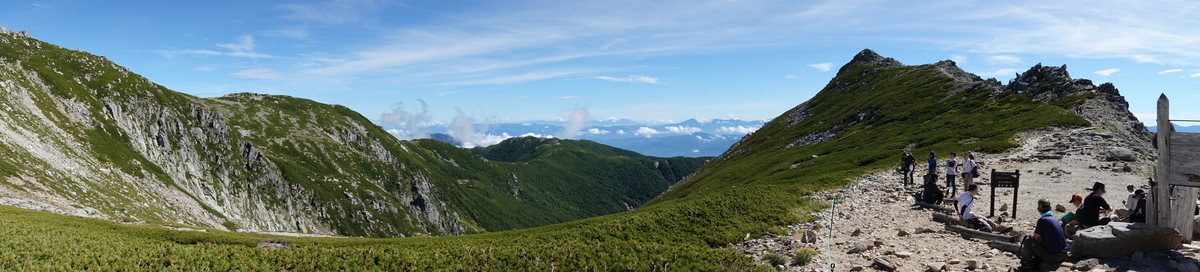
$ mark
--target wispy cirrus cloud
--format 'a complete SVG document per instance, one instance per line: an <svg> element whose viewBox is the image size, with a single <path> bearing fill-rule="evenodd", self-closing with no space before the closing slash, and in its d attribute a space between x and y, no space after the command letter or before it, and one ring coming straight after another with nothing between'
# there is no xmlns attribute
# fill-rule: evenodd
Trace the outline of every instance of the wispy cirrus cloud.
<svg viewBox="0 0 1200 272"><path fill-rule="evenodd" d="M833 63L827 62L826 63L808 64L807 66L814 68L822 72L827 72L831 70L833 66Z"/></svg>
<svg viewBox="0 0 1200 272"><path fill-rule="evenodd" d="M236 72L230 73L230 75L241 78L261 79L276 80L283 80L290 79L283 74L279 72L269 68L256 68L250 69L243 70Z"/></svg>
<svg viewBox="0 0 1200 272"><path fill-rule="evenodd" d="M1108 76L1122 70L1115 68L1108 68L1110 69L1106 69L1094 72L1095 74L1103 76Z"/></svg>
<svg viewBox="0 0 1200 272"><path fill-rule="evenodd" d="M654 77L633 75L626 77L619 77L599 76L594 78L603 80L608 81L617 82L640 83L659 84L659 79Z"/></svg>
<svg viewBox="0 0 1200 272"><path fill-rule="evenodd" d="M1167 69L1169 70L1164 70L1157 73L1160 74L1165 74L1170 73L1181 72L1184 70L1182 69Z"/></svg>
<svg viewBox="0 0 1200 272"><path fill-rule="evenodd" d="M388 1L374 0L332 0L323 2L308 4L288 4L278 6L282 9L288 11L287 18L304 21L332 24L342 24L360 22L366 20L370 20L369 15L388 3Z"/></svg>
<svg viewBox="0 0 1200 272"><path fill-rule="evenodd" d="M159 50L155 53L169 57L177 55L206 55L217 56L240 57L256 59L273 58L279 57L259 53L255 51L255 42L253 36L247 35L242 35L237 37L237 42L231 43L216 44L216 46L229 50L227 51L220 51L197 49L179 49Z"/></svg>
<svg viewBox="0 0 1200 272"><path fill-rule="evenodd" d="M997 55L993 56L989 56L985 59L990 63L1011 65L1014 64L1018 64L1022 61L1019 57L1007 55Z"/></svg>

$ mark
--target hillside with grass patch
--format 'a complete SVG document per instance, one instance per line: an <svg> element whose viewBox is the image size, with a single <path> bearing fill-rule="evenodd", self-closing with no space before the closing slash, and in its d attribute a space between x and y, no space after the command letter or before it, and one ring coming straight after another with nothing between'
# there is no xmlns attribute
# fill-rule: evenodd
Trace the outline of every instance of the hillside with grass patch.
<svg viewBox="0 0 1200 272"><path fill-rule="evenodd" d="M13 269L74 269L98 264L90 259L57 251L67 245L91 239L124 239L125 243L82 242L81 246L104 252L111 268L126 270L160 270L165 268L236 267L270 270L535 270L539 271L650 270L710 271L771 269L755 266L752 259L728 249L731 244L768 233L787 234L782 226L816 219L813 213L829 206L812 192L838 188L863 175L891 168L904 150L1001 152L1016 145L1015 133L1054 126L1087 126L1089 122L1053 101L1061 99L1116 99L1117 94L1071 87L1015 90L994 80L985 80L957 69L952 62L907 66L866 49L845 65L823 90L812 99L784 113L645 204L631 211L532 228L461 236L364 239L271 237L275 244L286 243L290 247L268 250L249 245L269 238L249 234L160 232L145 226L124 226L98 220L96 224L123 231L119 234L79 227L95 220L0 207L0 226L5 237L22 237L0 256L0 266ZM463 171L437 171L452 180L469 186L478 175L491 176L472 165L492 163L520 165L511 172L523 176L521 167L559 167L624 153L620 150L577 152L563 146L593 144L521 137L496 147L469 150L477 156L467 160L457 154L468 152L429 140L408 143L407 152L435 160L406 163L406 167L433 165L432 169L459 169ZM607 164L620 165L623 159L605 159ZM38 233L22 232L28 229L45 229ZM505 190L488 190L494 193L513 194ZM559 187L544 190L573 190ZM40 235L47 232L66 235Z"/></svg>
<svg viewBox="0 0 1200 272"><path fill-rule="evenodd" d="M530 155L519 161L492 160L466 150L432 140L400 141L358 113L346 107L287 96L237 93L211 99L174 92L99 56L41 42L22 32L0 32L0 125L0 196L31 202L27 207L127 222L254 232L288 232L330 235L378 237L454 235L535 227L626 211L641 205L704 163L702 158L654 158L585 141L528 138L532 141L554 141L552 152L533 153L539 147L505 143L494 148Z"/></svg>

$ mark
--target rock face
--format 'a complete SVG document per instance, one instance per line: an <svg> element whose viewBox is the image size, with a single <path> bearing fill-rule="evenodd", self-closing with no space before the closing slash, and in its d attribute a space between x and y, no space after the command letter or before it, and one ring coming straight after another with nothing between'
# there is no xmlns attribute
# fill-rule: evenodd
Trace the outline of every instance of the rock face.
<svg viewBox="0 0 1200 272"><path fill-rule="evenodd" d="M629 180L642 188L617 183L586 187L616 186L629 192L617 201L589 202L558 212L548 212L564 205L536 208L521 198L545 199L541 194L565 195L565 191L547 194L545 187L523 191L546 184L547 178L529 178L534 170L516 169L465 150L430 140L399 141L370 120L344 106L324 104L294 97L241 93L215 98L200 98L170 90L99 56L55 46L7 30L0 33L0 60L0 164L0 195L25 201L0 200L0 204L124 221L176 223L226 230L382 237L421 235L451 235L537 226L628 210L625 200L637 207L662 191L646 192L651 187L663 190L692 170L676 172L676 162L645 166L650 176L659 175L663 180ZM542 141L528 147L558 146L558 139ZM506 214L514 210L536 211Z"/></svg>
<svg viewBox="0 0 1200 272"><path fill-rule="evenodd" d="M1132 150L1128 148L1121 147L1117 147L1109 150L1107 154L1111 160L1128 161L1126 162L1137 161L1137 154Z"/></svg>
<svg viewBox="0 0 1200 272"><path fill-rule="evenodd" d="M1094 227L1079 231L1076 238L1072 244L1070 250L1072 254L1098 257L1103 258L1118 258L1122 256L1127 256L1138 251L1158 251L1176 248L1180 245L1182 237L1175 229L1140 223L1128 223L1114 222L1107 225Z"/></svg>

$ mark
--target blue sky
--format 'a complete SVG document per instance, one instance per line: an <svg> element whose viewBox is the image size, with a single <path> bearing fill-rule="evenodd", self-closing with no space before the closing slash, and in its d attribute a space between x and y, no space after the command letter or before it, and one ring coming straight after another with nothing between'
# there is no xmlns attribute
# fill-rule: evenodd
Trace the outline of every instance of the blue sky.
<svg viewBox="0 0 1200 272"><path fill-rule="evenodd" d="M13 0L0 3L0 24L61 46L101 55L174 90L207 97L236 92L284 94L348 106L373 119L401 104L409 111L425 101L432 121L448 122L461 112L476 119L497 121L566 118L576 109L585 108L593 120L611 117L681 121L690 117L713 118L771 119L811 97L857 52L867 47L909 65L954 59L967 71L1006 81L1035 64L1067 65L1073 77L1114 83L1131 103L1131 110L1146 122L1153 122L1154 103L1160 92L1172 97L1176 118L1199 119L1200 83L1200 3L1183 1L944 1L940 4L914 4L910 1L622 1L404 1L370 0L298 1L135 1Z"/></svg>

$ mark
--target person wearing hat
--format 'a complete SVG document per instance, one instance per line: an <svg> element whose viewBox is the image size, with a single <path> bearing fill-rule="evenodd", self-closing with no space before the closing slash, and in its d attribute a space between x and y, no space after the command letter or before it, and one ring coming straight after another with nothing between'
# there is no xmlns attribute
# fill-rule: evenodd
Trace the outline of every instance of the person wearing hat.
<svg viewBox="0 0 1200 272"><path fill-rule="evenodd" d="M1046 199L1039 199L1037 209L1041 216L1037 221L1033 235L1025 237L1021 244L1021 266L1017 271L1055 271L1067 256L1067 245L1065 235L1059 221L1055 219L1051 210L1051 203Z"/></svg>
<svg viewBox="0 0 1200 272"><path fill-rule="evenodd" d="M1084 197L1080 194L1076 194L1072 196L1069 202L1073 205L1073 209L1069 210L1068 212L1061 217L1061 227L1067 234L1072 235L1079 229L1078 221L1076 221L1076 212L1081 208Z"/></svg>
<svg viewBox="0 0 1200 272"><path fill-rule="evenodd" d="M987 232L991 232L991 227L987 221L973 214L972 209L975 201L979 193L979 185L971 182L963 193L957 198L956 211L958 212L960 221L967 223L968 227Z"/></svg>
<svg viewBox="0 0 1200 272"><path fill-rule="evenodd" d="M1146 193L1141 189L1137 189L1134 193L1136 203L1129 217L1131 223L1145 223L1146 219Z"/></svg>
<svg viewBox="0 0 1200 272"><path fill-rule="evenodd" d="M928 167L928 171L926 176L926 180L930 179L928 177L936 176L937 162L936 154L934 151L930 151L929 154L927 161Z"/></svg>
<svg viewBox="0 0 1200 272"><path fill-rule="evenodd" d="M1081 228L1085 229L1089 227L1108 224L1112 220L1106 217L1101 219L1100 214L1111 212L1113 210L1102 196L1105 192L1105 184L1096 181L1090 190L1092 191L1084 200L1082 205L1076 215L1076 220L1080 223Z"/></svg>

